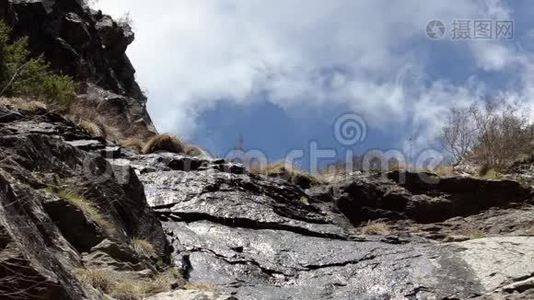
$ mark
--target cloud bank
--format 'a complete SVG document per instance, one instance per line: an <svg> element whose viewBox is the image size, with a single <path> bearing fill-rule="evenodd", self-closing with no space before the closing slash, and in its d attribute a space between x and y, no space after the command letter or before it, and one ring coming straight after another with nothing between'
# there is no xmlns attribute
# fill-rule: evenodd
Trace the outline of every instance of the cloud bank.
<svg viewBox="0 0 534 300"><path fill-rule="evenodd" d="M408 135L416 135L419 144L426 144L439 130L439 126L447 107L482 99L492 89L480 76L479 72L514 72L517 81L513 91L502 90L522 102L534 93L529 84L534 78L534 61L531 54L518 48L515 42L501 41L431 41L424 35L427 21L479 18L507 20L511 18L511 10L499 1L409 1L281 0L266 1L252 0L198 1L176 0L104 0L97 5L105 12L120 17L128 11L133 19L137 38L129 50L130 57L136 67L141 85L148 90L150 112L160 131L170 131L186 137L195 133L198 115L222 101L249 104L264 98L288 111L309 107L341 106L363 115L370 126L386 130L390 126L406 126ZM439 48L437 43L463 49L474 74L459 81L447 74L448 64L435 66L435 60L449 54ZM435 67L440 72L429 72Z"/></svg>

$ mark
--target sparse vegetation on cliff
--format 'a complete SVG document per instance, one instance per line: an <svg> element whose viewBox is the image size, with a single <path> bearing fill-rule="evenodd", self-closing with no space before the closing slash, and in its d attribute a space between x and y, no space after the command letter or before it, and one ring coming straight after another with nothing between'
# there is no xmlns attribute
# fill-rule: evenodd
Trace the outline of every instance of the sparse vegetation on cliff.
<svg viewBox="0 0 534 300"><path fill-rule="evenodd" d="M277 162L275 163L269 164L266 166L252 166L250 169L252 173L258 174L265 175L270 177L283 178L300 187L305 189L317 184L321 182L318 179L304 171L300 170L296 167L291 165L284 162Z"/></svg>
<svg viewBox="0 0 534 300"><path fill-rule="evenodd" d="M442 137L445 147L449 152L456 164L464 163L473 164L481 168L480 175L484 176L487 170L502 171L509 167L516 161L532 151L532 142L534 138L534 126L518 107L503 98L487 102L484 106L473 105L468 107L455 107L450 109L447 123L444 129Z"/></svg>
<svg viewBox="0 0 534 300"><path fill-rule="evenodd" d="M357 230L359 233L367 235L386 235L390 233L390 230L388 224L383 222L375 221L368 221L366 225L363 226Z"/></svg>
<svg viewBox="0 0 534 300"><path fill-rule="evenodd" d="M51 70L49 65L42 56L35 58L30 56L30 52L28 49L28 38L25 37L12 41L10 37L12 29L3 22L0 22L0 96L24 96L52 103L57 104L61 107L67 107L75 98L75 84L73 80L70 76L56 74Z"/></svg>
<svg viewBox="0 0 534 300"><path fill-rule="evenodd" d="M131 242L131 246L135 252L139 255L143 257L157 257L157 254L155 250L153 245L149 242L147 240L138 238L134 238Z"/></svg>

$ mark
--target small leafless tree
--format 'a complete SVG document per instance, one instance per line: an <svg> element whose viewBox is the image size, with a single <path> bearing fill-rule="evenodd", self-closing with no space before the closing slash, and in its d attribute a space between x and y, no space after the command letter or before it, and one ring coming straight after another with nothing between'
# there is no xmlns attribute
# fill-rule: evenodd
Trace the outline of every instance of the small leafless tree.
<svg viewBox="0 0 534 300"><path fill-rule="evenodd" d="M455 107L450 109L446 126L443 131L442 139L445 147L452 155L455 163L469 162L479 165L500 170L507 167L522 155L528 153L532 146L533 132L532 125L529 120L521 111L519 106L510 103L504 98L498 98L487 101L484 105L474 105L462 108Z"/></svg>
<svg viewBox="0 0 534 300"><path fill-rule="evenodd" d="M503 169L528 152L532 138L532 134L528 118L523 114L518 106L509 104L504 99L500 99L487 103L483 112L477 116L476 122L480 128L480 132L477 144L473 150L472 159L480 164L498 169Z"/></svg>
<svg viewBox="0 0 534 300"><path fill-rule="evenodd" d="M469 155L476 144L478 139L479 129L474 117L480 113L476 105L472 105L468 107L454 107L450 109L446 125L443 131L442 139L445 148L452 156L456 165L466 160Z"/></svg>

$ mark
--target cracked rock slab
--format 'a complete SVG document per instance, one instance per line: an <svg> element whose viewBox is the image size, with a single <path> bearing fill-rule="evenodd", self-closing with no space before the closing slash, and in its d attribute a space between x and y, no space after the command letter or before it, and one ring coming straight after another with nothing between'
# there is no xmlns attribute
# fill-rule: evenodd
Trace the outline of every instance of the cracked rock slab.
<svg viewBox="0 0 534 300"><path fill-rule="evenodd" d="M232 223L242 227L257 227L290 230L316 236L326 236L334 238L345 238L347 235L344 229L334 224L331 216L311 205L307 196L298 188L283 182L245 174L233 174L207 167L209 169L188 172L184 171L159 171L140 174L139 178L144 184L147 201L162 217L184 221L209 220L220 222Z"/></svg>
<svg viewBox="0 0 534 300"><path fill-rule="evenodd" d="M482 287L487 292L492 292L504 286L511 285L519 281L534 280L534 237L495 237L466 241L452 244L461 248L457 255L469 265Z"/></svg>
<svg viewBox="0 0 534 300"><path fill-rule="evenodd" d="M433 243L415 242L399 245L388 244L378 239L371 239L363 241L339 240L306 236L282 230L258 230L232 227L205 221L190 223L165 222L164 227L176 250L176 260L184 262L189 280L195 282L207 282L233 293L240 299L389 299L410 298L417 299L423 295L429 299L450 297L465 298L478 295L481 289L468 264L457 256L454 247L444 247Z"/></svg>
<svg viewBox="0 0 534 300"><path fill-rule="evenodd" d="M147 200L159 215L174 251L173 258L176 264L182 267L188 282L214 287L239 299L458 299L518 295L515 299L529 299L524 289L531 290L532 265L534 238L491 238L455 243L440 243L417 237L401 239L393 237L376 236L363 238L350 233L340 213L336 213L332 205L312 192L308 195L299 188L285 181L250 174L219 160L188 158L179 155L158 153L145 156L134 156L121 161L136 169L140 179L144 184ZM387 190L392 191L385 204L392 205L410 192L388 180ZM367 197L353 197L351 201L369 201L372 194L364 194L367 182L361 181L351 187L352 195L363 195Z"/></svg>

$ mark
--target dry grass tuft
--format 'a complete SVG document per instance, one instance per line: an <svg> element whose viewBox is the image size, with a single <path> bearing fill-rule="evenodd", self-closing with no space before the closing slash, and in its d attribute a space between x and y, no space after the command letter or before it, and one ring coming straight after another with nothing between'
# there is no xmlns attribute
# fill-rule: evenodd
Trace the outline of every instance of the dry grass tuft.
<svg viewBox="0 0 534 300"><path fill-rule="evenodd" d="M153 153L157 151L166 151L174 153L184 153L184 145L177 137L166 134L160 134L162 135L157 135L150 139L143 147L141 153L146 154Z"/></svg>
<svg viewBox="0 0 534 300"><path fill-rule="evenodd" d="M138 138L130 138L122 140L118 142L122 147L128 148L144 154L153 153L159 151L166 151L174 153L184 154L188 156L199 157L203 157L210 156L207 151L206 151L197 145L189 144L185 144L176 137L168 134L163 134L159 135L155 135L146 142Z"/></svg>
<svg viewBox="0 0 534 300"><path fill-rule="evenodd" d="M250 172L256 174L265 175L270 177L283 178L298 186L302 188L308 188L321 182L319 179L295 167L284 162L277 162L263 167L259 166L254 166L250 168Z"/></svg>
<svg viewBox="0 0 534 300"><path fill-rule="evenodd" d="M136 138L127 138L129 139L121 140L120 139L119 144L123 147L134 150L134 151L141 152L145 144L144 142Z"/></svg>
<svg viewBox="0 0 534 300"><path fill-rule="evenodd" d="M109 275L107 271L103 270L95 269L79 269L75 271L75 274L78 278L83 284L89 285L105 293L110 293L113 285Z"/></svg>
<svg viewBox="0 0 534 300"><path fill-rule="evenodd" d="M441 165L432 170L430 171L441 177L450 176L454 175L455 171L454 172L454 167L450 165Z"/></svg>
<svg viewBox="0 0 534 300"><path fill-rule="evenodd" d="M157 254L152 244L144 239L134 238L131 242L132 249L139 255L145 257L157 257Z"/></svg>
<svg viewBox="0 0 534 300"><path fill-rule="evenodd" d="M362 234L371 235L386 235L390 233L390 230L388 224L383 222L372 221L368 221L367 224L358 229L358 232Z"/></svg>
<svg viewBox="0 0 534 300"><path fill-rule="evenodd" d="M116 235L117 231L116 226L107 219L92 202L79 195L78 194L61 189L51 188L47 188L46 191L50 193L54 194L60 198L71 203L75 205L84 212L84 214L98 225L107 233L110 235Z"/></svg>
<svg viewBox="0 0 534 300"><path fill-rule="evenodd" d="M164 292L171 290L173 286L181 286L185 283L182 275L174 269L171 269L151 277L143 278L135 278L129 277L114 271L103 269L78 269L75 273L77 277L83 284L91 286L112 297L119 300L140 300L152 295Z"/></svg>
<svg viewBox="0 0 534 300"><path fill-rule="evenodd" d="M78 125L79 126L85 130L92 136L95 137L106 137L105 133L101 126L94 122L87 120L81 120Z"/></svg>
<svg viewBox="0 0 534 300"><path fill-rule="evenodd" d="M482 230L478 228L468 228L460 232L464 235L470 238L471 239L479 239L487 237L487 233Z"/></svg>
<svg viewBox="0 0 534 300"><path fill-rule="evenodd" d="M139 282L134 281L124 280L125 281L120 281L114 284L113 283L112 291L109 293L113 298L121 300L139 300L144 299L147 295L143 291L143 286L138 283Z"/></svg>
<svg viewBox="0 0 534 300"><path fill-rule="evenodd" d="M17 97L0 97L0 105L6 106L18 109L20 110L34 112L40 110L48 110L48 105L43 102Z"/></svg>
<svg viewBox="0 0 534 300"><path fill-rule="evenodd" d="M190 144L186 144L184 149L184 153L189 156L195 156L197 157L206 155L206 151L199 147L200 146Z"/></svg>
<svg viewBox="0 0 534 300"><path fill-rule="evenodd" d="M496 180L501 179L503 175L497 171L497 170L486 165L485 165L481 167L478 174L481 178L489 180Z"/></svg>

